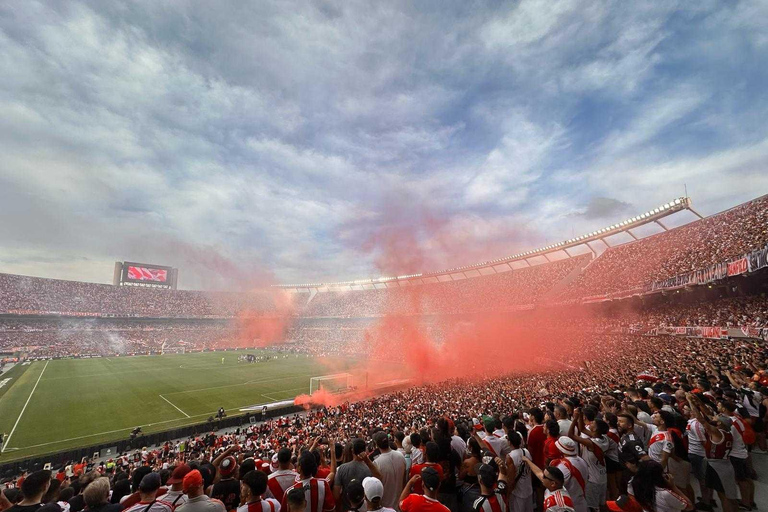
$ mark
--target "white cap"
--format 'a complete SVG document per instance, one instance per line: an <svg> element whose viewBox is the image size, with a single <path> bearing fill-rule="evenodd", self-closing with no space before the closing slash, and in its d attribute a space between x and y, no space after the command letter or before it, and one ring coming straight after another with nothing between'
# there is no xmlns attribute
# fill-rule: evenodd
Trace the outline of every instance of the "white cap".
<svg viewBox="0 0 768 512"><path fill-rule="evenodd" d="M378 478L372 477L367 477L363 479L362 483L364 490L365 496L370 502L377 498L382 498L384 490L382 482Z"/></svg>
<svg viewBox="0 0 768 512"><path fill-rule="evenodd" d="M554 443L560 452L567 456L577 456L577 447L576 442L572 439L566 436L562 436Z"/></svg>

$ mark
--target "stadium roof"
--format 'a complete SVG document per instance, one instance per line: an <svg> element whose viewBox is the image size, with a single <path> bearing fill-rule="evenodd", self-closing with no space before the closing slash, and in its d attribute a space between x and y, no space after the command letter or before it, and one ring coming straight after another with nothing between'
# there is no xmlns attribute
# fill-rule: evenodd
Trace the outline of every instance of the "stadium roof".
<svg viewBox="0 0 768 512"><path fill-rule="evenodd" d="M564 251L569 257L573 256L566 249L578 247L594 241L604 241L604 238L620 233L627 233L634 239L638 239L629 230L650 223L656 223L666 230L666 226L660 223L660 219L683 210L689 210L701 218L699 214L691 208L691 199L687 197L678 197L660 206L624 220L597 230L572 238L531 250L521 252L516 254L479 263L436 271L389 277L369 278L338 282L272 285L276 287L285 289L324 288L347 288L357 286L383 284L452 274L509 264L516 261L526 261L531 258Z"/></svg>

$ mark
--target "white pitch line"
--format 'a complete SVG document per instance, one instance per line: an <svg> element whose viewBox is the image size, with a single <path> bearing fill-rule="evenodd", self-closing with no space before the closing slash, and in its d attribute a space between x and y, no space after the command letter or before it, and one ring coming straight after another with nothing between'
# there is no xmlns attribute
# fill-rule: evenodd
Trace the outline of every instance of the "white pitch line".
<svg viewBox="0 0 768 512"><path fill-rule="evenodd" d="M18 425L20 420L24 413L39 383L43 374L47 368L50 361L51 360L47 360L45 365L38 378L25 404L14 425L10 433L6 439L1 452L0 453L4 453L8 447L10 440L16 429Z"/></svg>
<svg viewBox="0 0 768 512"><path fill-rule="evenodd" d="M188 418L190 418L190 416L171 402L162 395L158 395L169 404Z"/></svg>
<svg viewBox="0 0 768 512"><path fill-rule="evenodd" d="M65 439L43 443L17 448L9 448L9 450L24 450L46 446L54 445L76 440L84 439L113 433L128 431L132 430L136 425L133 426L109 431L107 431L96 433ZM140 425L137 425L141 427L150 427L152 426L184 421L178 418L174 419ZM210 416L215 414L219 411L213 411L191 416L189 419ZM238 411L253 404L250 404L228 409L225 409L225 412ZM182 424L181 426L188 425L186 424Z"/></svg>

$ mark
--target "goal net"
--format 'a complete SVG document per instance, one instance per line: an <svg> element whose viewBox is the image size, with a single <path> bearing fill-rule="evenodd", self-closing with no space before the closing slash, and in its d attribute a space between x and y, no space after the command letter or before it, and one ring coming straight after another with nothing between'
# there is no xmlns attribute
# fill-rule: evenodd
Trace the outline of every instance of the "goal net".
<svg viewBox="0 0 768 512"><path fill-rule="evenodd" d="M340 393L348 390L353 386L352 375L348 373L340 373L336 374L314 377L310 378L310 395L319 390L324 390L333 393Z"/></svg>

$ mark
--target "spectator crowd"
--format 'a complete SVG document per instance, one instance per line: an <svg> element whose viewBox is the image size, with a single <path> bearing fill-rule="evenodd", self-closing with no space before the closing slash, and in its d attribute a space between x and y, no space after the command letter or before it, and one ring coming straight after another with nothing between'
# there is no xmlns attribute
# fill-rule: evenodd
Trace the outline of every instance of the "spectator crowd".
<svg viewBox="0 0 768 512"><path fill-rule="evenodd" d="M766 449L764 427L768 403L768 379L765 348L752 343L659 336L606 335L589 338L581 346L556 356L563 366L478 380L461 379L460 372L444 381L332 407L327 406L230 432L172 441L107 460L85 461L23 475L7 484L0 508L20 512L42 509L53 512L97 509L161 512L206 510L339 512L390 509L405 511L562 511L635 510L660 511L722 508L723 512L754 509L754 468L751 460L753 449ZM693 480L698 481L698 496L694 495Z"/></svg>

